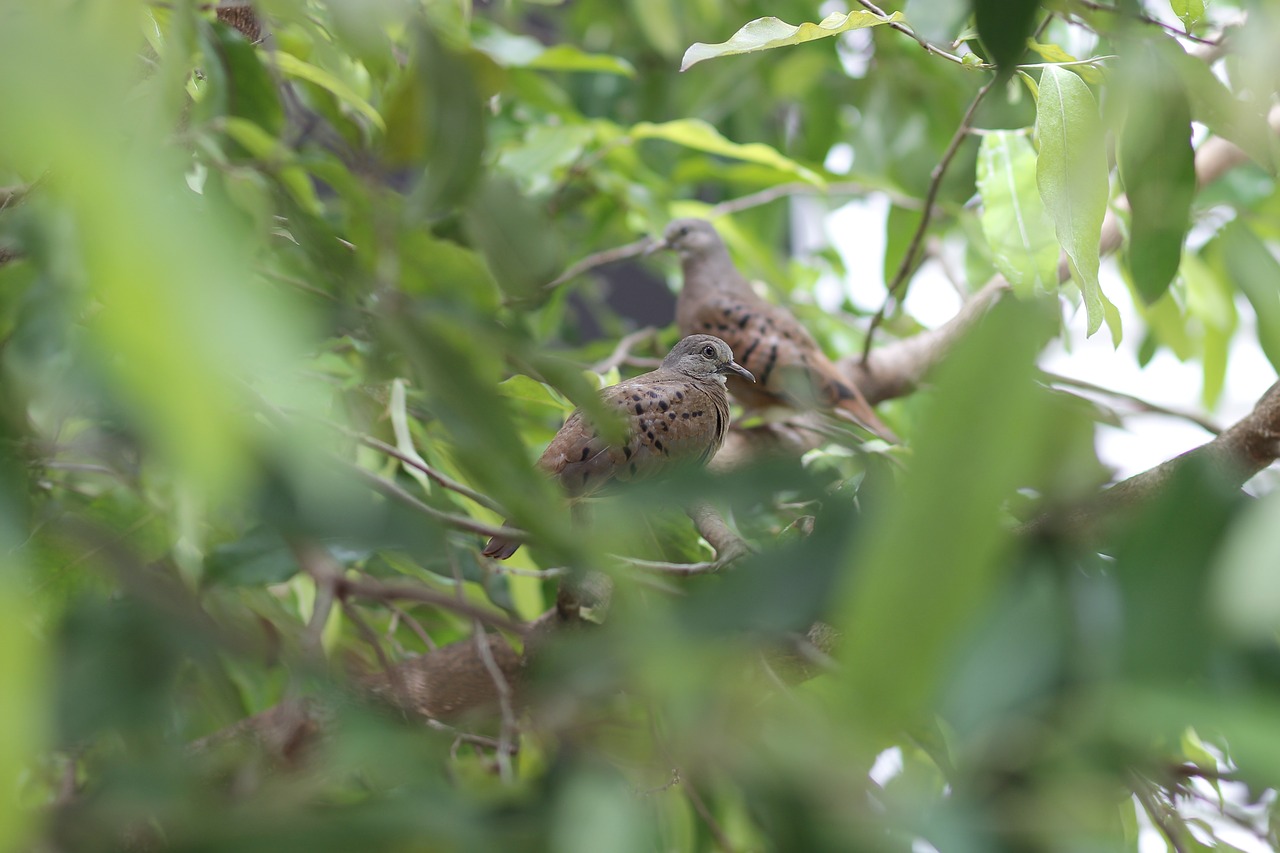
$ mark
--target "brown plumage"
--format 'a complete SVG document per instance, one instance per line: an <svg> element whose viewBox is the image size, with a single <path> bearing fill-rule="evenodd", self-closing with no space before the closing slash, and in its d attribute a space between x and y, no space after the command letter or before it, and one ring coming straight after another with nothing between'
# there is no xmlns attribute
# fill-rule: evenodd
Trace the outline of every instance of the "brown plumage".
<svg viewBox="0 0 1280 853"><path fill-rule="evenodd" d="M677 301L676 320L682 334L704 333L717 335L728 343L741 362L757 376L752 385L729 377L729 390L747 407L760 408L783 405L800 409L827 409L856 423L889 442L896 443L900 440L877 416L858 388L826 356L806 328L785 308L762 299L737 269L717 231L706 220L682 219L671 222L655 249L673 249L681 258L684 283Z"/></svg>
<svg viewBox="0 0 1280 853"><path fill-rule="evenodd" d="M729 408L725 389L726 373L735 374L746 382L754 381L751 373L736 363L730 346L715 336L700 334L684 338L672 349L658 369L602 390L600 394L606 406L615 410L623 421L625 442L610 445L578 409L571 414L535 465L558 480L570 497L584 497L610 482L646 478L681 464L705 464L721 446L729 426ZM518 544L493 536L483 550L484 555L504 560L516 552Z"/></svg>

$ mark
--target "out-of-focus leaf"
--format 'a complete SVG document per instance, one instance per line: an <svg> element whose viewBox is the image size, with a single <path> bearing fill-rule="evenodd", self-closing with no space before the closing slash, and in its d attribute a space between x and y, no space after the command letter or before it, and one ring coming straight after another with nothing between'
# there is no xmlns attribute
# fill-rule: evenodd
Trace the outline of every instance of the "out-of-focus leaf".
<svg viewBox="0 0 1280 853"><path fill-rule="evenodd" d="M276 67L283 73L291 77L312 83L330 92L339 100L367 119L371 124L380 130L386 129L383 118L371 104L344 82L323 69L302 60L292 54L284 52L276 52L273 56Z"/></svg>
<svg viewBox="0 0 1280 853"><path fill-rule="evenodd" d="M1236 98L1203 60L1186 54L1173 38L1161 41L1158 49L1180 76L1189 97L1193 118L1209 127L1214 133L1236 144L1269 172L1275 173L1271 144L1272 135L1264 113L1255 105Z"/></svg>
<svg viewBox="0 0 1280 853"><path fill-rule="evenodd" d="M1187 254L1183 259L1181 267L1182 279L1186 286L1188 313L1202 322L1201 355L1203 371L1202 402L1206 408L1213 408L1224 386L1231 337L1236 328L1238 317L1230 287L1214 268L1195 255Z"/></svg>
<svg viewBox="0 0 1280 853"><path fill-rule="evenodd" d="M1059 249L1052 222L1045 208L1036 185L1037 154L1025 134L1012 131L989 132L981 139L976 180L983 204L981 216L982 227L997 267L1019 294L1026 296L1037 291L1051 292L1056 290Z"/></svg>
<svg viewBox="0 0 1280 853"><path fill-rule="evenodd" d="M631 77L635 76L635 68L626 60L615 56L585 52L570 44L562 44L546 47L530 36L518 35L494 28L475 38L474 44L475 48L488 55L496 62L504 67L525 68L554 71L602 73Z"/></svg>
<svg viewBox="0 0 1280 853"><path fill-rule="evenodd" d="M1038 480L1047 465L1061 465L1065 422L1034 382L1036 355L1056 326L1054 313L1038 302L1002 303L949 358L935 378L936 393L922 419L911 470L861 548L850 559L850 582L843 594L839 627L849 632L842 646L849 671L846 680L849 701L876 726L915 717L935 692L958 637L988 603L1000 573L1009 536L1000 523L1000 507L1018 489ZM1007 415L997 423L984 416L991 406ZM1087 436L1087 430L1072 437L1078 442Z"/></svg>
<svg viewBox="0 0 1280 853"><path fill-rule="evenodd" d="M678 15L681 5L679 0L629 0L629 6L633 20L639 24L640 30L653 48L666 57L673 57L679 53L682 39Z"/></svg>
<svg viewBox="0 0 1280 853"><path fill-rule="evenodd" d="M808 22L793 26L775 17L765 17L748 22L725 42L716 44L694 43L685 53L681 66L682 72L697 63L709 59L789 46L838 35L843 32L902 21L904 17L897 11L884 18L871 12L859 10L846 13L834 12L816 24Z"/></svg>
<svg viewBox="0 0 1280 853"><path fill-rule="evenodd" d="M465 221L468 234L485 259L494 278L510 299L541 299L545 294L544 286L564 269L563 254L558 236L550 231L543 212L531 201L523 197L509 181L491 178L482 183L465 212Z"/></svg>
<svg viewBox="0 0 1280 853"><path fill-rule="evenodd" d="M218 546L206 557L204 579L206 583L239 586L267 585L286 581L299 571L297 561L284 539L273 529L260 527L238 540Z"/></svg>
<svg viewBox="0 0 1280 853"><path fill-rule="evenodd" d="M49 710L47 706L48 686L45 681L48 664L43 646L28 625L32 609L23 592L7 581L16 575L16 566L7 561L0 573L6 579L0 582L0 647L6 650L0 657L0 760L0 779L7 780L11 792L0 799L0 850L19 850L28 846L26 835L36 816L32 810L21 805L15 790L16 783L33 763L48 740Z"/></svg>
<svg viewBox="0 0 1280 853"><path fill-rule="evenodd" d="M1182 21L1188 32L1197 23L1203 18L1205 11L1204 0L1170 0L1171 9Z"/></svg>
<svg viewBox="0 0 1280 853"><path fill-rule="evenodd" d="M728 140L711 125L700 119L679 119L658 124L642 122L631 127L627 134L634 140L661 139L690 148L729 158L746 161L768 166L812 184L820 186L826 183L819 174L781 154L776 149L762 143L739 144Z"/></svg>
<svg viewBox="0 0 1280 853"><path fill-rule="evenodd" d="M1087 327L1089 336L1099 329L1104 319L1104 295L1098 280L1100 234L1109 192L1107 158L1095 100L1085 83L1073 73L1054 67L1047 67L1040 78L1036 126L1039 149L1037 164L1037 183L1046 207L1053 220L1058 241L1070 258L1083 293L1088 319Z"/></svg>
<svg viewBox="0 0 1280 853"><path fill-rule="evenodd" d="M551 188L563 172L578 159L587 144L593 140L595 133L590 127L582 125L538 125L530 129L519 143L503 149L499 157L499 167L519 180L531 194L538 194Z"/></svg>
<svg viewBox="0 0 1280 853"><path fill-rule="evenodd" d="M1274 493L1245 508L1213 561L1212 588L1213 613L1218 623L1234 636L1249 642L1266 643L1280 628L1280 577L1274 570L1280 555L1280 525L1276 524L1276 514L1280 506L1280 493Z"/></svg>
<svg viewBox="0 0 1280 853"><path fill-rule="evenodd" d="M1257 332L1260 344L1272 366L1280 370L1280 264L1266 247L1246 224L1236 220L1224 227L1219 236L1206 251L1215 259L1216 265L1225 271L1227 277L1246 296L1253 308L1257 319Z"/></svg>
<svg viewBox="0 0 1280 853"><path fill-rule="evenodd" d="M258 51L235 29L217 22L211 26L200 28L200 42L205 58L205 71L209 84L194 110L204 120L225 115L243 118L259 126L272 135L278 135L283 126L283 111L275 85L260 59Z"/></svg>
<svg viewBox="0 0 1280 853"><path fill-rule="evenodd" d="M1194 152L1191 145L1191 111L1186 92L1173 66L1161 52L1148 45L1134 46L1135 58L1128 64L1123 78L1124 121L1117 147L1118 167L1132 212L1127 259L1135 288L1148 304L1156 300L1165 292L1177 273L1190 220L1191 205L1196 187Z"/></svg>
<svg viewBox="0 0 1280 853"><path fill-rule="evenodd" d="M1002 74L1008 75L1027 48L1027 39L1032 33L1035 23L1035 14L1040 5L1039 0L971 0L975 18L975 23L982 42L989 54L988 58L997 65Z"/></svg>
<svg viewBox="0 0 1280 853"><path fill-rule="evenodd" d="M504 396L530 404L551 409L566 414L572 410L572 404L552 388L530 377L522 375L515 375L499 384L499 390Z"/></svg>
<svg viewBox="0 0 1280 853"><path fill-rule="evenodd" d="M885 231L885 252L883 269L884 281L886 285L893 280L903 260L921 220L922 212L918 210L913 210L897 205L892 205L886 218Z"/></svg>
<svg viewBox="0 0 1280 853"><path fill-rule="evenodd" d="M441 216L465 200L474 187L483 160L486 136L484 105L472 65L464 56L441 42L429 30L421 30L414 42L414 52L402 88L397 94L389 118L387 156L394 163L426 163L426 175L410 201L428 218Z"/></svg>

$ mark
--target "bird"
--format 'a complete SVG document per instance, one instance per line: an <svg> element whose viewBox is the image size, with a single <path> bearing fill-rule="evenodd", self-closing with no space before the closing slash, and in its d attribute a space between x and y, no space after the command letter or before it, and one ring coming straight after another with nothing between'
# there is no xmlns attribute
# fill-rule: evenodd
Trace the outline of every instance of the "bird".
<svg viewBox="0 0 1280 853"><path fill-rule="evenodd" d="M714 225L704 219L673 220L649 251L671 250L679 254L684 282L676 304L676 323L682 335L705 333L718 335L737 353L741 364L751 369L759 379L750 384L730 378L728 390L747 408L762 409L781 405L800 410L825 409L860 426L892 444L900 443L898 437L881 421L857 386L826 356L808 330L786 308L761 298L735 265Z"/></svg>
<svg viewBox="0 0 1280 853"><path fill-rule="evenodd" d="M571 500L586 497L611 482L646 478L680 465L705 465L723 444L731 420L726 390L726 376L730 374L746 382L755 382L753 374L736 362L731 347L722 339L704 333L686 336L673 347L657 369L599 391L604 405L622 417L624 441L610 443L599 428L579 410L573 411L536 463L538 469L558 481ZM497 535L489 539L482 552L485 556L501 560L511 557L520 545Z"/></svg>

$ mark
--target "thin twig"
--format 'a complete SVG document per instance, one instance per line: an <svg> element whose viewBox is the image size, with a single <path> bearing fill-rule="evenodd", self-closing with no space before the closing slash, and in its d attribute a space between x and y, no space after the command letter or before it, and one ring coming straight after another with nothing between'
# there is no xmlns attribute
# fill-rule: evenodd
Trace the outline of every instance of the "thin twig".
<svg viewBox="0 0 1280 853"><path fill-rule="evenodd" d="M886 23L891 28L915 40L920 46L928 52L963 66L965 62L961 57L944 50L929 42L915 32L908 26L899 22L895 21ZM859 0L860 5L883 19L889 18L887 13L867 0ZM983 68L992 67L984 63L981 63L972 67Z"/></svg>
<svg viewBox="0 0 1280 853"><path fill-rule="evenodd" d="M487 558L483 563L486 570L493 574L536 578L544 580L558 578L568 574L568 570L564 568L550 568L542 570L527 569L509 566Z"/></svg>
<svg viewBox="0 0 1280 853"><path fill-rule="evenodd" d="M772 187L715 205L708 210L708 215L712 218L736 213L795 195L847 195L854 196L874 193L885 194L895 205L909 209L922 209L922 203L918 200L888 189L870 187L856 182L837 182L821 185L802 182L792 182ZM653 244L653 239L647 236L639 240L585 256L544 287L553 289L595 268L619 261L643 255Z"/></svg>
<svg viewBox="0 0 1280 853"><path fill-rule="evenodd" d="M404 453L395 447L374 437L343 428L339 425L333 424L336 428L342 429L362 444L394 458L422 473L434 482L446 489L454 492L486 508L496 512L502 512L501 508L495 500L451 478L422 461Z"/></svg>
<svg viewBox="0 0 1280 853"><path fill-rule="evenodd" d="M1160 20L1139 12L1132 12L1128 10L1088 0L1074 0L1075 3L1084 8L1094 11L1120 16L1129 17L1147 24L1162 28L1179 37L1204 45L1217 46L1220 42L1196 36L1179 28Z"/></svg>
<svg viewBox="0 0 1280 853"><path fill-rule="evenodd" d="M653 338L659 333L655 327L646 327L628 334L621 338L609 357L592 366L592 371L599 374L605 373L626 362L635 347Z"/></svg>
<svg viewBox="0 0 1280 853"><path fill-rule="evenodd" d="M525 632L526 626L500 614L466 600L434 591L419 585L383 582L366 577L356 578L343 578L340 583L339 595L354 596L385 602L397 600L415 601L436 606L473 619L478 619L492 626L521 635Z"/></svg>
<svg viewBox="0 0 1280 853"><path fill-rule="evenodd" d="M486 736L462 731L454 727L432 718L426 718L425 723L430 728L451 734L455 737L457 743L464 743L498 751L501 747L500 742L496 739ZM518 745L507 745L513 755L518 752Z"/></svg>
<svg viewBox="0 0 1280 853"><path fill-rule="evenodd" d="M373 649L381 667L387 677L396 696L398 705L402 708L409 707L412 697L399 668L394 666L382 648L376 633L353 605L343 595L340 599L343 612L354 625L365 640Z"/></svg>
<svg viewBox="0 0 1280 853"><path fill-rule="evenodd" d="M525 531L503 525L496 527L468 517L445 512L434 508L414 496L393 482L373 472L335 456L333 459L385 496L390 497L445 525L460 530L488 537L498 537L512 541L525 542L529 538Z"/></svg>
<svg viewBox="0 0 1280 853"><path fill-rule="evenodd" d="M1134 406L1140 411L1171 416L1189 421L1215 435L1222 433L1222 428L1206 418L1193 412L1162 406L1130 394L1101 386L1085 381L1045 371L1040 371L1045 380L1051 383L1072 387L1126 401Z"/></svg>
<svg viewBox="0 0 1280 853"><path fill-rule="evenodd" d="M898 291L906 281L915 264L915 260L931 220L931 215L946 171L968 134L968 130L979 106L998 78L993 75L976 93L951 139L938 164L933 169L923 208L921 219L913 235L903 259L887 289L886 298L872 319L867 331L862 356L863 365L867 362L872 346L876 329L884 320L890 302L898 297Z"/></svg>
<svg viewBox="0 0 1280 853"><path fill-rule="evenodd" d="M410 626L411 630L415 633L429 651L437 650L438 646L418 620L406 610L389 601L384 603L393 613Z"/></svg>
<svg viewBox="0 0 1280 853"><path fill-rule="evenodd" d="M484 630L480 620L475 620L473 635L479 656L490 676L498 696L501 718L500 736L497 751L497 759L500 776L505 783L510 784L515 780L510 758L517 750L516 744L518 733L511 686L496 662L490 647L489 636Z"/></svg>

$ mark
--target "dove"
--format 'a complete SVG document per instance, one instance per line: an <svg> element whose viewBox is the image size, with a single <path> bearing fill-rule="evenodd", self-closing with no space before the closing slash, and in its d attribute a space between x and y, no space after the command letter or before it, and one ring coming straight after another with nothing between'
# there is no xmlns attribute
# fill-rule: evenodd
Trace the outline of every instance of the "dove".
<svg viewBox="0 0 1280 853"><path fill-rule="evenodd" d="M676 321L681 334L713 334L724 340L737 355L740 363L754 372L757 381L749 384L730 377L728 389L745 407L762 409L780 405L802 410L825 409L855 423L892 444L900 439L879 419L859 389L828 358L805 327L786 308L761 298L734 264L717 230L704 219L679 219L668 224L663 237L649 251L670 250L679 254L684 282L676 304Z"/></svg>
<svg viewBox="0 0 1280 853"><path fill-rule="evenodd" d="M656 370L603 389L600 394L605 406L620 415L623 425L623 441L610 443L579 409L572 412L535 465L538 469L557 480L572 500L588 496L610 482L647 478L680 465L705 465L722 445L731 420L726 390L726 374L748 383L755 381L752 373L736 362L730 346L717 336L696 333L679 341ZM507 560L519 547L518 543L494 536L483 549L484 556Z"/></svg>

